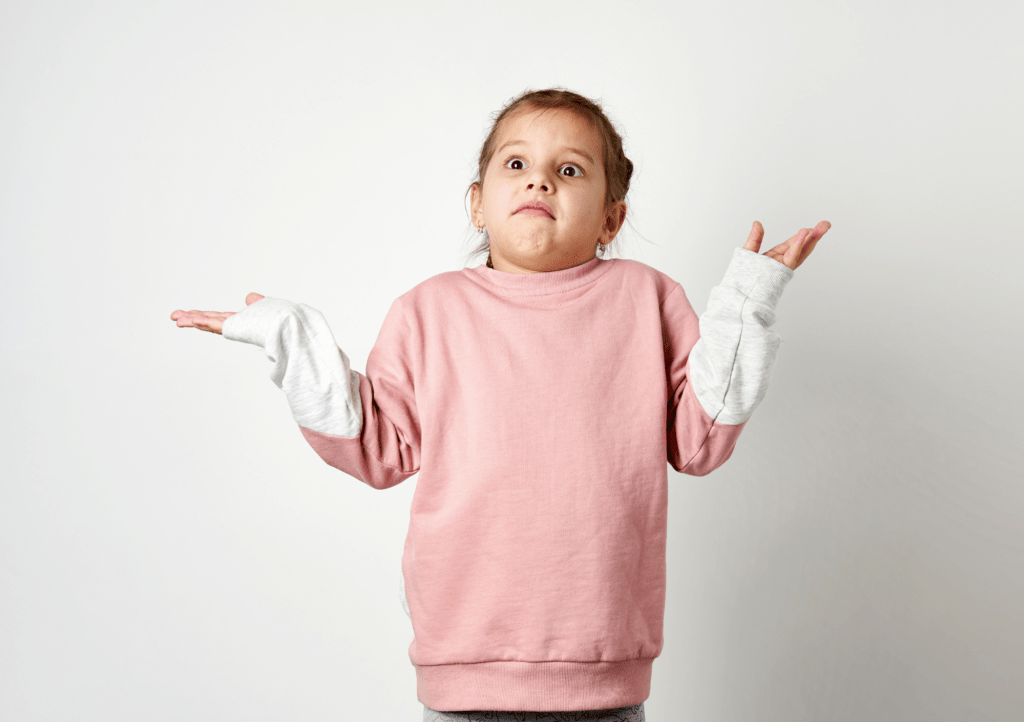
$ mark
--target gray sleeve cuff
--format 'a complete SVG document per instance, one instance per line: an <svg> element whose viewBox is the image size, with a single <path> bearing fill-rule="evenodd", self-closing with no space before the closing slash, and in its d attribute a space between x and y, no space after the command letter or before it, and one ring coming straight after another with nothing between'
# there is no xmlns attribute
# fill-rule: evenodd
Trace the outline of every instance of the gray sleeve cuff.
<svg viewBox="0 0 1024 722"><path fill-rule="evenodd" d="M770 328L775 322L775 308L786 285L793 276L793 270L769 257L740 247L735 249L722 283L712 289L706 311L699 319L700 336L690 352L689 373L695 396L710 417L720 424L735 425L747 420L765 396L782 338Z"/></svg>
<svg viewBox="0 0 1024 722"><path fill-rule="evenodd" d="M265 297L229 317L223 322L222 333L223 337L227 339L252 344L265 349L267 337L279 327L283 316L287 315L295 304L286 300L269 297Z"/></svg>
<svg viewBox="0 0 1024 722"><path fill-rule="evenodd" d="M794 275L794 271L781 262L759 253L754 252L741 247L736 247L722 282L722 286L730 286L737 289L745 297L754 302L764 304L775 309L785 287Z"/></svg>
<svg viewBox="0 0 1024 722"><path fill-rule="evenodd" d="M303 427L320 433L352 438L361 432L363 418L358 374L351 370L348 357L337 345L325 319L319 311L307 305L276 298L265 297L226 319L221 334L228 339L261 346L272 363L270 379L284 391L296 422Z"/></svg>

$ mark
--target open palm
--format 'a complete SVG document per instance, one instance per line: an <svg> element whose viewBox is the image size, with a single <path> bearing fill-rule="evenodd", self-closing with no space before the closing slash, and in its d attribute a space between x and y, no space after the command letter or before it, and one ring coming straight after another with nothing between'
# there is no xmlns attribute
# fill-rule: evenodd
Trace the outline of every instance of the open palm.
<svg viewBox="0 0 1024 722"><path fill-rule="evenodd" d="M819 239L830 229L831 225L828 221L821 221L813 228L804 228L787 240L762 254L768 256L780 262L794 270L802 264L813 250ZM755 221L747 240L743 248L758 253L764 236L764 229L760 222Z"/></svg>
<svg viewBox="0 0 1024 722"><path fill-rule="evenodd" d="M191 327L218 334L222 334L223 324L228 317L232 316L236 312L222 312L191 310L187 312L179 309L172 312L170 319L176 321L178 327ZM265 297L254 292L247 295L245 301L247 306Z"/></svg>

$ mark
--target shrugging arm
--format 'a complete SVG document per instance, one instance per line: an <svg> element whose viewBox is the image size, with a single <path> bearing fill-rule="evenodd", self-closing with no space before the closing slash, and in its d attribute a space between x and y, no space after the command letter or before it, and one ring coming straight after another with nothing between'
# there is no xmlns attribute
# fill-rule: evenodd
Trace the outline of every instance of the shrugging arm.
<svg viewBox="0 0 1024 722"><path fill-rule="evenodd" d="M402 318L396 303L367 362L367 376L352 370L344 352L338 347L323 315L313 307L267 296L225 320L222 331L225 338L261 346L273 364L269 377L285 394L295 420L306 440L324 461L379 490L393 486L419 471L419 425L412 399L411 374L403 367L400 343ZM398 354L381 354L382 346Z"/></svg>
<svg viewBox="0 0 1024 722"><path fill-rule="evenodd" d="M667 370L673 394L670 400L668 435L669 462L677 471L694 475L707 475L730 457L744 425L765 395L782 338L769 327L775 322L775 308L794 271L779 261L743 248L736 248L721 285L712 288L707 309L698 320L680 286L667 297L663 310L665 329Z"/></svg>

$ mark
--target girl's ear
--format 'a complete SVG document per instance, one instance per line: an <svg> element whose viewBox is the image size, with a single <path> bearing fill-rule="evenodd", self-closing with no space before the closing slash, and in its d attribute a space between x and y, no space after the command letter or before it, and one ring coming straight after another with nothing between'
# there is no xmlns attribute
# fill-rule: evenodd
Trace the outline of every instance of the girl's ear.
<svg viewBox="0 0 1024 722"><path fill-rule="evenodd" d="M484 226L482 200L482 191L480 182L475 182L471 184L470 191L472 219L473 224L479 228Z"/></svg>
<svg viewBox="0 0 1024 722"><path fill-rule="evenodd" d="M602 229L602 242L606 244L611 242L615 237L623 225L626 216L627 206L624 201L617 201L610 206L607 211L604 225Z"/></svg>

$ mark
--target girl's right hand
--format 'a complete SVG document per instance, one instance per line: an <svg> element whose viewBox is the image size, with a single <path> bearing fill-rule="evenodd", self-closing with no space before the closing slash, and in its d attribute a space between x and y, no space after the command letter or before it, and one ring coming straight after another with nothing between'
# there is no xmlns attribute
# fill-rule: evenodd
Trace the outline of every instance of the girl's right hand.
<svg viewBox="0 0 1024 722"><path fill-rule="evenodd" d="M802 264L810 254L819 240L831 227L831 223L827 221L821 221L813 228L804 228L789 239L762 254L768 256L794 270ZM755 221L747 240L743 248L758 253L764 236L764 228L760 222Z"/></svg>
<svg viewBox="0 0 1024 722"><path fill-rule="evenodd" d="M178 327L191 327L218 334L222 334L223 322L236 312L220 312L192 310L187 312L179 309L174 311L169 317L176 322ZM245 300L246 305L250 305L264 298L264 296L254 292L247 295Z"/></svg>

